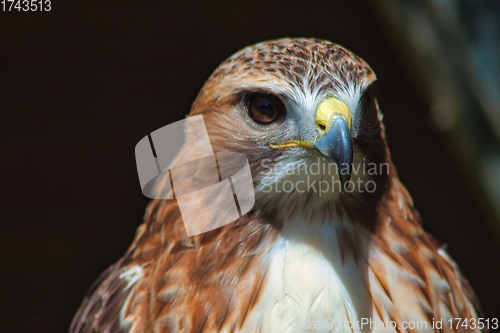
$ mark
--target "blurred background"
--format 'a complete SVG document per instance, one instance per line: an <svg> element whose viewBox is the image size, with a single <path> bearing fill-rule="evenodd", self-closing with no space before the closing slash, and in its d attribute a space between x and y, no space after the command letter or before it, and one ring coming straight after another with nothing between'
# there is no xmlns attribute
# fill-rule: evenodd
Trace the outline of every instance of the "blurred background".
<svg viewBox="0 0 500 333"><path fill-rule="evenodd" d="M0 217L0 321L4 332L65 332L87 289L103 270L119 258L129 245L140 222L147 202L140 189L134 157L134 145L148 133L185 116L203 83L219 63L236 51L255 42L282 37L319 37L337 42L364 58L378 74L377 96L383 112L389 146L401 179L410 192L421 215L425 229L444 243L477 293L486 318L499 317L500 235L500 71L500 10L498 1L395 1L310 1L254 1L250 3L221 2L53 1L51 12L0 12L0 167L3 175Z"/></svg>

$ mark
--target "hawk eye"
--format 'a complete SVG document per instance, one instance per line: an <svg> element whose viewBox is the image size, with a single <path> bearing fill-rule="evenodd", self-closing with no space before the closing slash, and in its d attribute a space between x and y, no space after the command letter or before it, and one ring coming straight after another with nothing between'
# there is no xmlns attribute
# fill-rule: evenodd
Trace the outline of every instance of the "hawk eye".
<svg viewBox="0 0 500 333"><path fill-rule="evenodd" d="M252 94L248 100L248 113L253 120L259 123L265 124L270 123L274 121L280 117L285 111L285 107L282 101L277 97L273 95L269 94L264 94L256 93Z"/></svg>

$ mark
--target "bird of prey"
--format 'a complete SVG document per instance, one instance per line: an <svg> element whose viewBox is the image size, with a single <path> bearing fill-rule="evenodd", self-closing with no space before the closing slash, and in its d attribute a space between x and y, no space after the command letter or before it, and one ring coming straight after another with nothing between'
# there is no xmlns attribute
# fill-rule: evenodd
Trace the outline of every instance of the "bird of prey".
<svg viewBox="0 0 500 333"><path fill-rule="evenodd" d="M255 207L232 223L191 237L187 236L177 199L155 199L150 202L132 244L124 256L104 272L88 293L73 320L70 332L159 332L388 332L481 331L477 319L478 308L473 292L455 264L439 243L423 230L409 194L398 178L386 141L382 115L372 89L377 77L365 61L340 45L321 39L285 38L256 44L245 48L224 61L207 80L193 104L189 116L202 115L215 153L227 151L243 154L248 158L255 194ZM180 152L197 155L196 130L186 128L186 140ZM211 208L199 207L199 219L201 223ZM460 318L467 326L457 325L453 318ZM155 184L161 191L162 179ZM204 177L200 171L192 177Z"/></svg>

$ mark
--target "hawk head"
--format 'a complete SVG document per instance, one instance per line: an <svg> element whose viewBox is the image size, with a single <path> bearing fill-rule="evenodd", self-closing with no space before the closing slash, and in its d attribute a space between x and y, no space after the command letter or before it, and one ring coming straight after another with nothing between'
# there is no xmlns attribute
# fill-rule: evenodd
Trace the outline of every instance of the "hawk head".
<svg viewBox="0 0 500 333"><path fill-rule="evenodd" d="M272 215L273 219L284 220L295 214L311 219L326 219L334 214L339 217L346 216L362 221L362 214L371 214L369 207L373 207L387 188L389 167L393 171L385 141L381 115L371 89L376 76L369 66L360 58L344 48L328 41L316 39L287 39L259 43L245 48L224 61L213 73L203 87L193 105L190 115L203 115L214 151L231 151L245 154L250 162L256 197L256 210L263 215ZM196 129L191 129L191 135L187 133L187 143L192 154L197 145L189 137L196 138Z"/></svg>

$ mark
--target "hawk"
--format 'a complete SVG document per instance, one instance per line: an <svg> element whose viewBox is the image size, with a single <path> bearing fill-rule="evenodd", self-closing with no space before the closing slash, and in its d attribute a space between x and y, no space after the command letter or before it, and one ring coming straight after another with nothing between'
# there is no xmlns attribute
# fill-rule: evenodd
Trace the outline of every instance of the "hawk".
<svg viewBox="0 0 500 333"><path fill-rule="evenodd" d="M285 38L256 44L245 48L224 61L207 80L193 104L189 116L203 115L214 153L228 151L243 154L248 158L255 194L255 206L234 222L188 238L176 198L150 201L132 244L124 256L104 272L88 293L72 322L70 332L194 332L387 332L478 331L476 302L472 290L442 246L423 230L411 198L399 179L387 146L381 112L373 93L374 73L364 60L341 46L325 40ZM180 152L197 155L196 129L186 128L186 140ZM200 224L211 212L208 204L199 207ZM468 326L449 325L452 318L467 320ZM205 177L202 169L183 179L188 185L190 177ZM160 191L166 179L159 178L155 188Z"/></svg>

